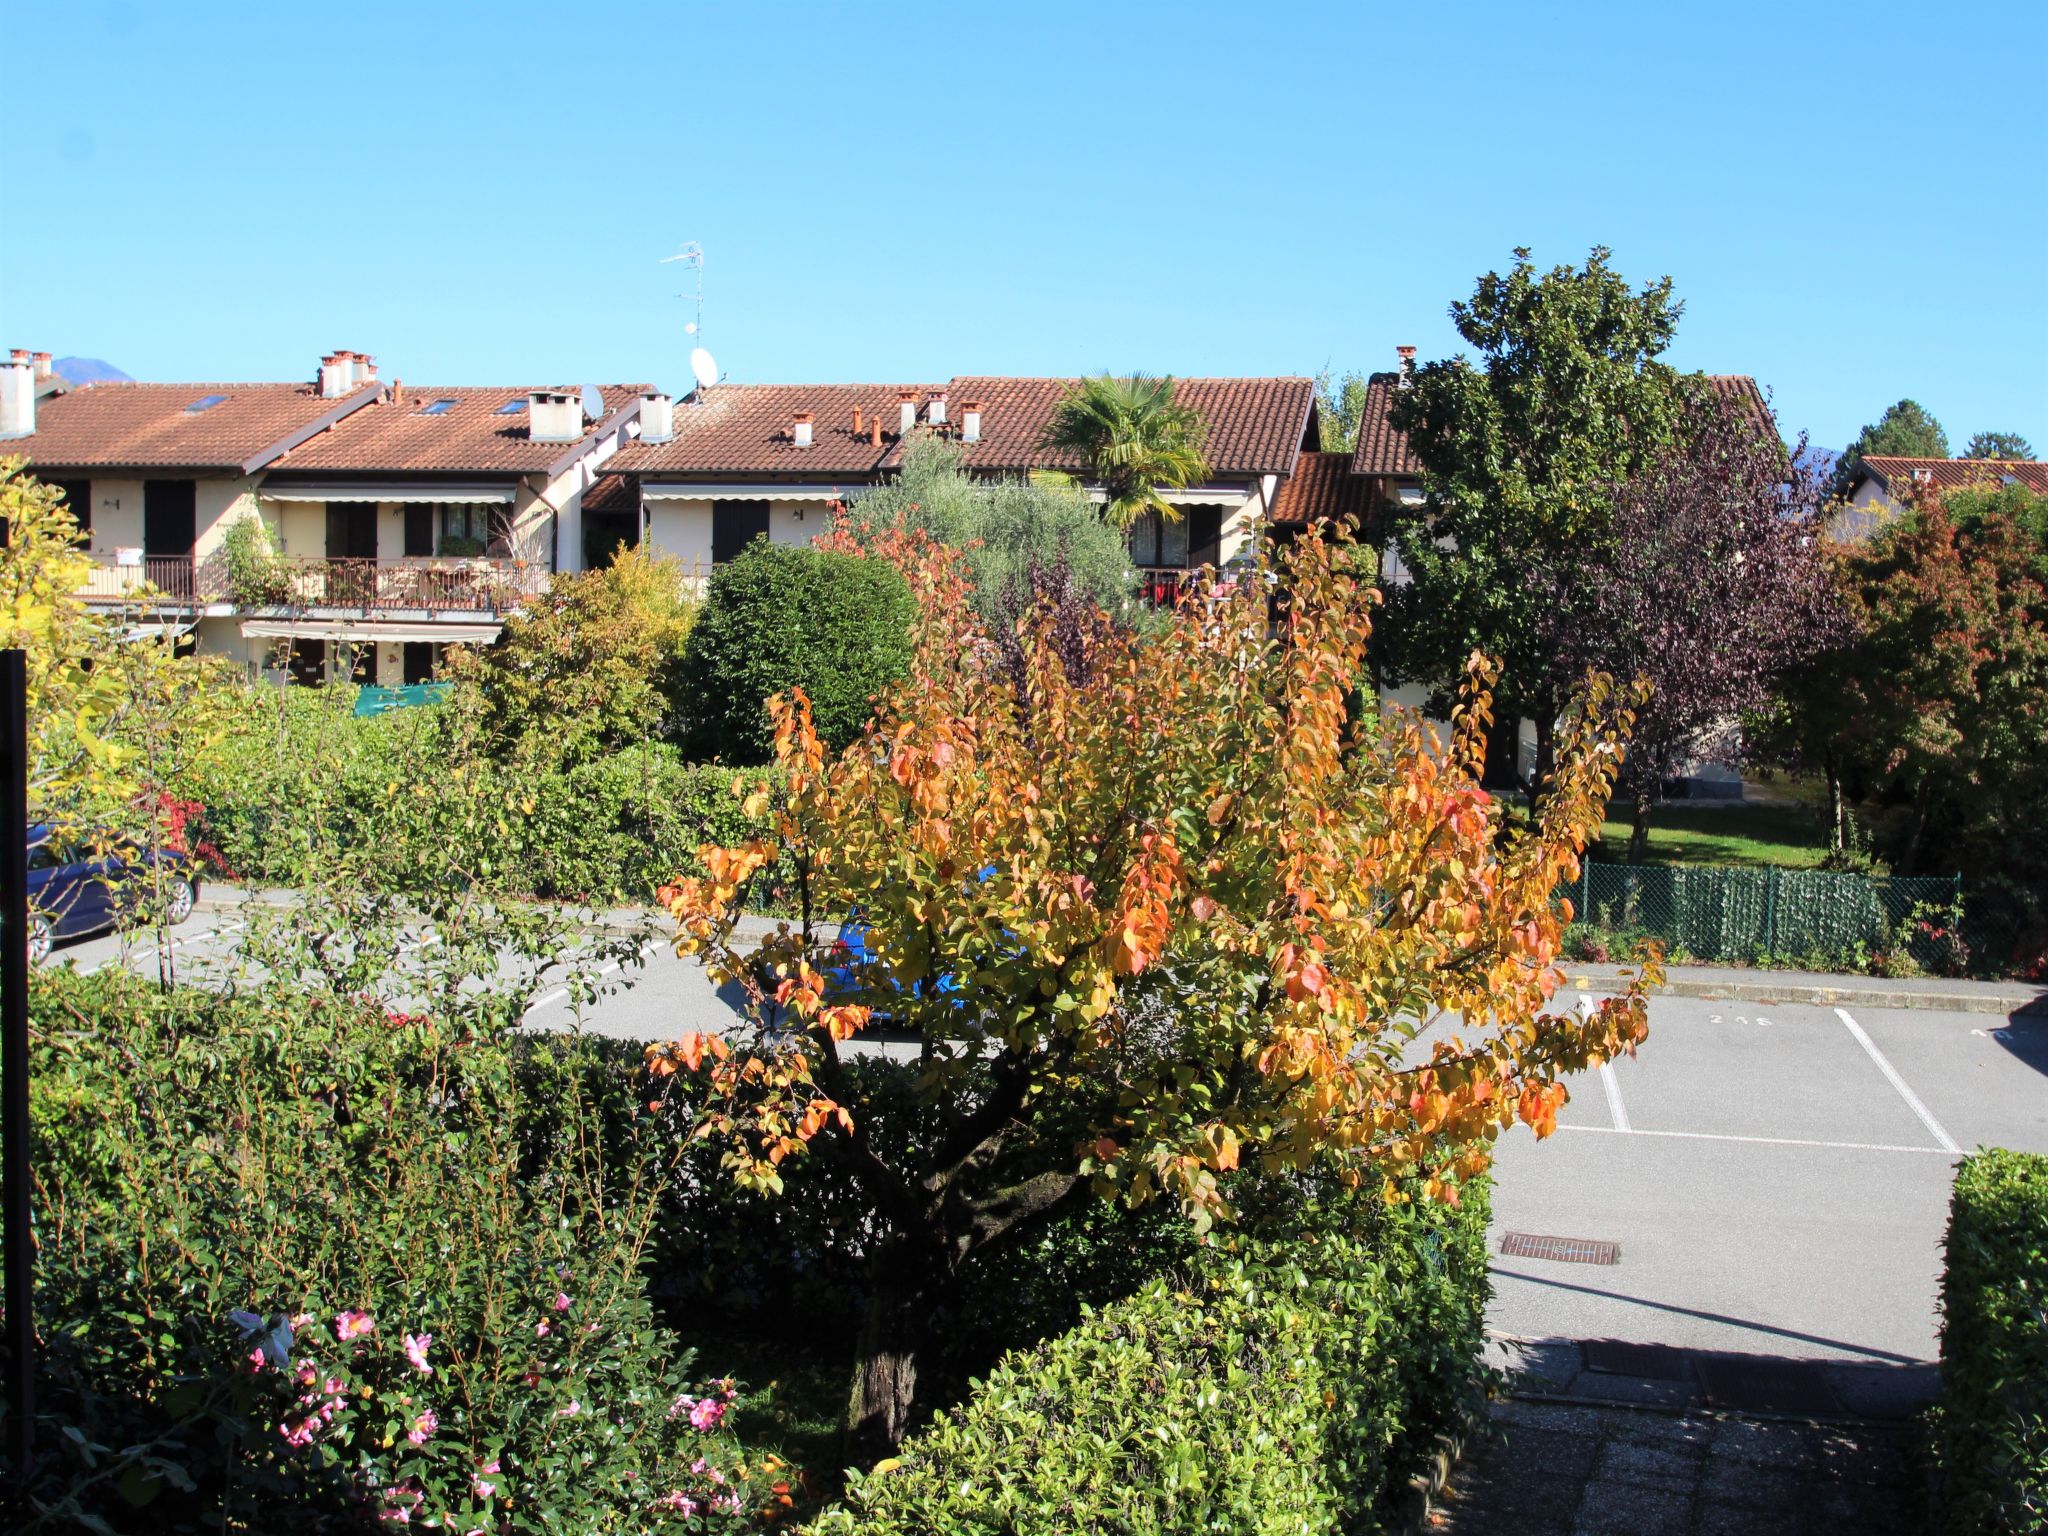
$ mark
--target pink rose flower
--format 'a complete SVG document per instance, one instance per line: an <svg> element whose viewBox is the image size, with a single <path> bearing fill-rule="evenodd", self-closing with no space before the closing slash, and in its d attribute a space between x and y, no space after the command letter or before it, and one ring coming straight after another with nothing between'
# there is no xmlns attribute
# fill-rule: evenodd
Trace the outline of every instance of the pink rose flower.
<svg viewBox="0 0 2048 1536"><path fill-rule="evenodd" d="M536 1323L536 1337L545 1337L551 1333L550 1325L544 1321Z"/></svg>
<svg viewBox="0 0 2048 1536"><path fill-rule="evenodd" d="M567 1294L558 1292L554 1299L553 1304L555 1311L566 1311L572 1304L572 1300Z"/></svg>
<svg viewBox="0 0 2048 1536"><path fill-rule="evenodd" d="M408 1440L416 1446L424 1444L438 1429L438 1418L430 1408L417 1417L407 1435Z"/></svg>
<svg viewBox="0 0 2048 1536"><path fill-rule="evenodd" d="M726 1403L715 1399L705 1398L697 1402L690 1412L690 1421L693 1427L701 1432L708 1432L718 1426L726 1412Z"/></svg>
<svg viewBox="0 0 2048 1536"><path fill-rule="evenodd" d="M341 1312L334 1318L334 1327L337 1339L344 1342L371 1333L374 1329L374 1321L368 1313L353 1308Z"/></svg>

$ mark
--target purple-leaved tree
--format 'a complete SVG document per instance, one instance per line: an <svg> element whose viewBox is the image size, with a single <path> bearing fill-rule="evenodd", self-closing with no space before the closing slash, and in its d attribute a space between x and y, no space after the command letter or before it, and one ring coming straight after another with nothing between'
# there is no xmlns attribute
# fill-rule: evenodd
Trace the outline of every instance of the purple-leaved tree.
<svg viewBox="0 0 2048 1536"><path fill-rule="evenodd" d="M1637 863L1646 855L1650 812L1665 782L1701 758L1736 759L1746 750L1736 723L1742 714L1766 703L1778 678L1838 642L1846 626L1821 538L1825 486L1809 466L1804 437L1789 455L1767 411L1704 393L1692 400L1673 443L1636 474L1608 488L1612 535L1575 560L1533 570L1557 667L1569 677L1591 668L1651 684L1616 792L1634 804L1628 859Z"/></svg>

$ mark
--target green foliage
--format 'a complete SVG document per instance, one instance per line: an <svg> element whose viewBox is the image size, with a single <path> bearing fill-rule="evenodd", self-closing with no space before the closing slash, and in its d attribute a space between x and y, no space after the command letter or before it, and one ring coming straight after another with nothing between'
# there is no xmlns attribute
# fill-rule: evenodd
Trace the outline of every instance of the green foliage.
<svg viewBox="0 0 2048 1536"><path fill-rule="evenodd" d="M961 449L928 433L911 439L897 481L864 494L854 504L848 525L855 538L900 526L921 531L963 553L977 608L994 627L1007 627L1010 617L1005 595L1027 590L1032 566L1049 571L1063 554L1080 594L1112 613L1123 610L1135 582L1124 539L1075 486L1031 480L979 481L968 476L961 467Z"/></svg>
<svg viewBox="0 0 2048 1536"><path fill-rule="evenodd" d="M602 569L555 577L548 592L507 621L500 639L488 648L452 650L445 672L466 688L461 697L477 712L484 739L493 753L529 764L585 761L602 752L673 731L680 707L683 648L698 606L686 594L680 562L633 548Z"/></svg>
<svg viewBox="0 0 2048 1536"><path fill-rule="evenodd" d="M1338 377L1326 370L1317 380L1321 448L1326 451L1351 451L1355 449L1370 382L1368 375L1351 370Z"/></svg>
<svg viewBox="0 0 2048 1536"><path fill-rule="evenodd" d="M220 551L226 570L230 599L241 607L283 606L293 601L293 586L290 567L272 551L266 527L258 515L233 519L223 534Z"/></svg>
<svg viewBox="0 0 2048 1536"><path fill-rule="evenodd" d="M224 990L163 991L113 967L83 979L64 969L38 971L31 1003L39 1242L38 1310L49 1359L39 1395L44 1456L18 1515L100 1530L273 1530L398 1520L454 1531L639 1529L663 1517L667 1495L706 1501L742 1490L741 1509L719 1512L729 1528L752 1523L780 1469L750 1468L719 1426L732 1389L695 1385L674 1340L655 1323L639 1271L662 1161L631 1115L633 1053L595 1041L507 1037L494 1026L509 1010L477 1001L497 988L499 944L433 946L439 971L408 975L405 988L433 1001L410 1015L363 993L353 966L332 970L336 931L292 954L290 918L268 933L261 971ZM356 911L344 937L386 961L404 931Z"/></svg>
<svg viewBox="0 0 2048 1536"><path fill-rule="evenodd" d="M1942 1365L1944 1395L1939 1426L1945 1530L1963 1536L2048 1530L2048 1156L1994 1149L1964 1159L1954 1184L1942 1296Z"/></svg>
<svg viewBox="0 0 2048 1536"><path fill-rule="evenodd" d="M1947 458L1950 452L1946 433L1937 420L1913 399L1902 399L1887 409L1877 423L1867 424L1836 462L1832 485L1836 495L1846 495L1864 456L1935 458Z"/></svg>
<svg viewBox="0 0 2048 1536"><path fill-rule="evenodd" d="M1972 459L2031 461L2035 458L2032 446L2025 437L2017 433L1996 431L1980 431L1971 437L1962 457Z"/></svg>
<svg viewBox="0 0 2048 1536"><path fill-rule="evenodd" d="M1197 1261L1086 1317L1071 1332L1001 1361L965 1404L906 1441L898 1456L853 1481L845 1504L810 1527L817 1536L925 1536L925 1532L1026 1536L1055 1533L1340 1532L1390 1517L1438 1434L1456 1424L1478 1386L1486 1294L1486 1186L1468 1182L1458 1210L1425 1203L1391 1208L1337 1191L1264 1217L1256 1234L1220 1243Z"/></svg>
<svg viewBox="0 0 2048 1536"><path fill-rule="evenodd" d="M204 835L220 852L228 874L253 883L301 887L345 872L369 892L395 892L454 887L510 895L646 903L665 880L698 871L697 850L705 844L744 841L766 827L765 815L747 816L733 770L684 764L674 746L652 742L569 763L505 763L471 749L462 711L438 705L358 718L347 687L275 689L257 684L223 695L221 740L172 780L177 793L206 807ZM768 908L784 900L789 871L778 865L758 875L751 900ZM778 781L775 769L750 770L745 785Z"/></svg>
<svg viewBox="0 0 2048 1536"><path fill-rule="evenodd" d="M1939 498L1943 509L1958 528L1973 535L1981 532L1989 522L2001 518L2009 520L2033 547L2037 572L2048 581L2048 497L2016 482L2009 485L1983 485L1947 491Z"/></svg>
<svg viewBox="0 0 2048 1536"><path fill-rule="evenodd" d="M1082 380L1067 391L1045 429L1039 447L1077 458L1089 476L1101 482L1108 497L1102 513L1114 528L1127 529L1148 511L1170 521L1179 516L1179 509L1159 496L1159 490L1186 487L1207 480L1210 470L1201 448L1205 425L1194 409L1176 401L1173 378L1135 374L1122 378L1106 374Z"/></svg>
<svg viewBox="0 0 2048 1536"><path fill-rule="evenodd" d="M1497 713L1532 717L1545 730L1575 678L1556 677L1557 651L1538 623L1548 601L1539 576L1582 560L1610 537L1608 489L1645 469L1671 441L1688 396L1699 387L1659 360L1673 340L1682 310L1668 277L1637 290L1608 265L1609 251L1596 246L1582 268L1562 265L1540 274L1521 248L1509 273L1481 276L1471 299L1451 306L1458 331L1479 355L1478 367L1463 356L1422 366L1389 413L1424 466L1426 497L1419 507L1395 510L1393 538L1414 580L1391 591L1379 664L1386 675L1446 687L1476 648L1502 665Z"/></svg>
<svg viewBox="0 0 2048 1536"><path fill-rule="evenodd" d="M914 603L903 577L882 560L758 540L713 573L704 610L691 631L683 666L690 755L742 764L766 762L773 753L765 700L779 692L801 687L809 697L818 733L836 750L851 741L869 716L873 698L902 676L908 667Z"/></svg>

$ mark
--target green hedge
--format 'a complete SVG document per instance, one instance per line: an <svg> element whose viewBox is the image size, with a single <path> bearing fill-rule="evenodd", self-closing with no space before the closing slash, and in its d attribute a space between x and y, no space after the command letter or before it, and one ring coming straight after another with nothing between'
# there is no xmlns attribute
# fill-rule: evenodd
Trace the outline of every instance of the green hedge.
<svg viewBox="0 0 2048 1536"><path fill-rule="evenodd" d="M1095 1312L1068 1334L1005 1358L964 1404L906 1442L898 1458L851 1482L846 1502L811 1526L813 1536L919 1536L940 1533L1034 1536L1038 1533L1299 1533L1361 1530L1396 1513L1440 1432L1458 1422L1478 1383L1486 1295L1485 1188L1468 1184L1462 1208L1395 1207L1341 1195L1312 1219L1267 1226L1261 1237L1214 1250L1186 1274L1156 1279L1133 1296Z"/></svg>
<svg viewBox="0 0 2048 1536"><path fill-rule="evenodd" d="M1964 1536L2048 1531L2048 1156L1990 1149L1964 1160L1953 1191L1943 1292L1941 1458L1946 1530Z"/></svg>

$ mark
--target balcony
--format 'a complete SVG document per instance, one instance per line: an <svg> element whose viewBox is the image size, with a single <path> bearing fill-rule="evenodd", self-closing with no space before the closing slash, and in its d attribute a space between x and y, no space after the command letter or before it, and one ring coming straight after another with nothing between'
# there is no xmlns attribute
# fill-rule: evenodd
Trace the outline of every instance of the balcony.
<svg viewBox="0 0 2048 1536"><path fill-rule="evenodd" d="M137 565L96 566L79 594L89 601L143 608L193 608L211 604L230 605L244 612L430 616L498 616L515 609L547 589L550 573L528 561L485 557L439 557L395 560L274 556L258 571L232 576L224 561L150 556Z"/></svg>
<svg viewBox="0 0 2048 1536"><path fill-rule="evenodd" d="M1190 589L1198 572L1184 568L1141 566L1137 568L1138 582L1137 595L1152 606L1169 609L1177 606L1182 595Z"/></svg>

